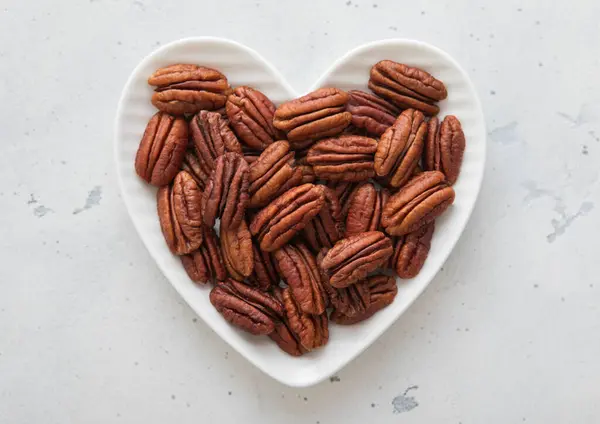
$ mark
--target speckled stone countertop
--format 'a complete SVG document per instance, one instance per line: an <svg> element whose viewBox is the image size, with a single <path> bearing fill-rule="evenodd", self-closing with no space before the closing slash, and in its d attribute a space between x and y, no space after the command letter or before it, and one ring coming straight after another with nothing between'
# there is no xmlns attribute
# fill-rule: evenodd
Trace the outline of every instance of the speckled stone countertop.
<svg viewBox="0 0 600 424"><path fill-rule="evenodd" d="M600 419L600 283L599 279L600 169L600 1L585 0L561 6L543 1L476 2L463 0L431 2L365 1L230 1L206 2L143 0L88 0L40 1L4 0L0 5L0 207L2 218L0 241L0 422L5 423L277 423L452 423L456 424L557 423L598 423ZM131 224L118 190L112 155L113 118L122 85L137 62L160 44L191 35L225 36L248 44L269 59L299 91L305 90L337 56L366 41L403 36L430 42L451 53L471 75L482 101L489 133L488 165L480 199L466 230L443 270L405 315L366 352L330 380L308 389L288 389L256 370L199 321L154 265Z"/></svg>

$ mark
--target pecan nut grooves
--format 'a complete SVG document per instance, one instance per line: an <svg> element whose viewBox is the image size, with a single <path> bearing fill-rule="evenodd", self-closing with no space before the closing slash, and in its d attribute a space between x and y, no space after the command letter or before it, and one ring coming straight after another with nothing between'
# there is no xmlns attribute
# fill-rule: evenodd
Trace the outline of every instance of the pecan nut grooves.
<svg viewBox="0 0 600 424"><path fill-rule="evenodd" d="M303 348L309 351L313 350L326 344L329 338L328 321L326 314L316 315L307 314L302 312L292 295L290 288L286 288L282 290L282 295L286 318L289 328L296 336Z"/></svg>
<svg viewBox="0 0 600 424"><path fill-rule="evenodd" d="M181 257L182 263L188 275L192 281L200 283L207 283L210 281L223 281L227 276L227 272L225 268L219 240L213 228L205 227L204 232L203 241L199 249L187 255Z"/></svg>
<svg viewBox="0 0 600 424"><path fill-rule="evenodd" d="M316 176L320 178L332 181L338 181L355 182L367 180L375 175L374 164L374 156L377 149L377 141L371 138L352 135L344 135L336 138L330 138L318 141L310 149L307 156L307 160L308 164L312 165Z"/></svg>
<svg viewBox="0 0 600 424"><path fill-rule="evenodd" d="M316 253L323 247L331 248L336 242L342 238L344 233L342 215L342 209L334 190L326 186L323 186L323 191L325 195L325 203L320 212L312 220L308 222L306 226L302 231L302 235L312 250Z"/></svg>
<svg viewBox="0 0 600 424"><path fill-rule="evenodd" d="M388 234L400 236L411 232L431 222L445 211L454 202L455 192L445 179L444 175L438 171L426 171L414 177L402 188L396 193L390 197L384 208L382 216L382 224Z"/></svg>
<svg viewBox="0 0 600 424"><path fill-rule="evenodd" d="M367 182L359 185L352 192L348 201L348 211L346 216L345 237L347 237L369 231L377 231L382 229L381 224L381 216L383 207L389 196L388 190L383 189L378 192L373 183Z"/></svg>
<svg viewBox="0 0 600 424"><path fill-rule="evenodd" d="M182 171L177 174L171 186L164 186L159 189L157 195L157 206L160 224L164 237L171 252L177 255L187 254L199 248L203 240L203 225L200 207L201 190L193 178L186 171Z"/></svg>
<svg viewBox="0 0 600 424"><path fill-rule="evenodd" d="M380 136L393 124L400 112L398 108L384 99L372 94L357 90L352 90L348 92L350 96L347 109L352 115L352 124L354 128L367 130L365 131L375 136Z"/></svg>
<svg viewBox="0 0 600 424"><path fill-rule="evenodd" d="M248 175L249 171L248 164L240 154L229 152L217 158L215 165L215 169L212 171L202 198L202 208L205 224L209 226L214 226L216 218L220 216L221 222L221 226L228 228L235 228L239 225L243 218L248 201Z"/></svg>
<svg viewBox="0 0 600 424"><path fill-rule="evenodd" d="M407 109L400 115L392 126L387 129L381 137L377 147L377 151L375 155L375 170L380 177L389 176L389 184L393 187L400 187L406 183L411 177L422 155L427 127L422 113L413 109Z"/></svg>
<svg viewBox="0 0 600 424"><path fill-rule="evenodd" d="M245 221L243 219L237 228L225 228L222 224L220 227L220 238L225 267L232 278L238 281L243 281L245 278L250 276L254 268L254 262L252 240Z"/></svg>
<svg viewBox="0 0 600 424"><path fill-rule="evenodd" d="M274 200L257 214L253 218L250 225L250 230L253 236L257 237L261 249L268 252L275 251L285 244L305 226L321 209L325 202L325 197L323 187L308 183L291 189Z"/></svg>
<svg viewBox="0 0 600 424"><path fill-rule="evenodd" d="M335 88L321 88L304 96L280 105L275 112L273 125L287 134L287 138L294 149L301 149L309 146L316 140L341 133L350 123L352 116L350 112L344 111L349 97L347 93Z"/></svg>
<svg viewBox="0 0 600 424"><path fill-rule="evenodd" d="M450 184L454 184L458 177L460 170L466 145L465 138L460 122L455 116L449 115L444 118L440 126L437 117L432 118L428 124L428 133L424 159L425 166L427 170L435 170L443 172Z"/></svg>
<svg viewBox="0 0 600 424"><path fill-rule="evenodd" d="M431 241L434 230L434 222L432 222L412 232L400 237L395 241L394 254L391 261L391 267L400 278L406 279L416 277L422 268L428 256L431 245Z"/></svg>
<svg viewBox="0 0 600 424"><path fill-rule="evenodd" d="M242 86L236 88L228 98L226 105L227 115L233 129L240 139L248 146L253 149L262 150L275 141L282 138L281 132L273 126L273 119L275 111L275 106L264 94L257 90L250 87Z"/></svg>
<svg viewBox="0 0 600 424"><path fill-rule="evenodd" d="M388 60L383 60L373 66L370 73L369 88L376 94L388 100L397 106L403 109L412 108L422 111L425 115L436 115L439 111L439 107L434 103L447 97L447 90L443 83L432 76L423 70Z"/></svg>
<svg viewBox="0 0 600 424"><path fill-rule="evenodd" d="M161 112L157 112L148 123L142 138L136 155L135 164L136 173L147 182L158 187L169 184L173 179L180 169L188 142L188 126L184 119L173 117Z"/></svg>
<svg viewBox="0 0 600 424"><path fill-rule="evenodd" d="M386 263L393 252L392 241L381 232L377 231L372 231L355 235L341 240L331 249L327 253L324 257L321 263L321 268L329 280L329 284L336 288L346 287L366 277L368 273L373 271Z"/></svg>
<svg viewBox="0 0 600 424"><path fill-rule="evenodd" d="M184 162L193 172L196 178L202 181L202 186L205 186L211 172L215 167L215 163L217 158L227 152L231 152L242 153L241 146L233 132L229 128L225 119L219 114L215 112L201 111L192 118L190 122L190 130L192 142L192 147L186 156ZM188 157L192 152L196 155L195 159Z"/></svg>
<svg viewBox="0 0 600 424"><path fill-rule="evenodd" d="M274 257L276 261L278 270L289 287L294 298L302 312L309 314L316 315L322 314L325 310L325 302L323 289L319 271L315 258L305 245L301 243L288 244L279 249L274 252Z"/></svg>
<svg viewBox="0 0 600 424"><path fill-rule="evenodd" d="M280 278L275 268L271 254L268 252L263 251L253 242L253 250L254 268L252 273L248 278L249 283L263 291L266 291L273 287L277 286L280 280Z"/></svg>
<svg viewBox="0 0 600 424"><path fill-rule="evenodd" d="M223 107L230 89L226 77L221 73L213 69L189 64L176 64L159 69L149 77L148 83L156 87L152 99L152 104L158 109L172 115L194 114L202 110L215 110Z"/></svg>
<svg viewBox="0 0 600 424"><path fill-rule="evenodd" d="M219 283L212 289L209 297L212 304L225 319L232 324L239 327L248 332L255 335L266 335L272 333L275 329L276 324L281 318L284 312L282 303L277 299L269 294L234 280L229 279Z"/></svg>
<svg viewBox="0 0 600 424"><path fill-rule="evenodd" d="M331 316L331 320L338 324L345 325L351 325L366 320L385 307L391 304L397 294L397 286L393 277L382 275L376 275L368 278L364 284L369 295L368 305L364 311L353 315L345 315L341 310L335 309Z"/></svg>
<svg viewBox="0 0 600 424"><path fill-rule="evenodd" d="M295 172L294 165L294 153L290 151L290 147L288 141L277 141L266 148L256 161L251 164L249 170L249 207L260 207L265 205L282 193L282 187L294 184L290 186L298 185L301 182L302 176L301 172Z"/></svg>

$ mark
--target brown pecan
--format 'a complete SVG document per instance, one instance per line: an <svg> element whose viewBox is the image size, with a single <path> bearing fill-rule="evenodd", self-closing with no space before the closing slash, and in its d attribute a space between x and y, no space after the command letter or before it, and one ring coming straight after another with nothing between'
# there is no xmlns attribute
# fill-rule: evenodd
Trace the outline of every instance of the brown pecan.
<svg viewBox="0 0 600 424"><path fill-rule="evenodd" d="M185 153L181 169L187 171L194 179L203 190L207 181L210 175L210 170L206 169L204 164L199 160L194 149L192 148L188 148Z"/></svg>
<svg viewBox="0 0 600 424"><path fill-rule="evenodd" d="M426 171L414 177L402 188L396 193L390 197L384 208L382 216L382 224L388 234L400 236L411 232L431 222L445 211L454 202L455 192L445 179L444 175L438 171Z"/></svg>
<svg viewBox="0 0 600 424"><path fill-rule="evenodd" d="M257 90L250 87L242 86L236 88L227 100L226 107L227 112L232 128L241 140L248 146L254 149L262 150L275 141L282 138L281 133L273 125L273 119L275 111L275 106L264 94Z"/></svg>
<svg viewBox="0 0 600 424"><path fill-rule="evenodd" d="M287 138L294 149L301 149L307 147L320 138L329 137L341 133L350 123L352 115L344 109L349 97L347 93L335 88L321 88L304 96L280 105L275 112L273 123L275 127L287 133Z"/></svg>
<svg viewBox="0 0 600 424"><path fill-rule="evenodd" d="M321 267L323 271L327 276L330 284L334 287L339 288L346 287L366 277L368 273L385 264L393 252L392 241L381 232L377 231L371 231L352 236L341 240L335 244L335 246L327 252L321 263Z"/></svg>
<svg viewBox="0 0 600 424"><path fill-rule="evenodd" d="M205 225L214 226L216 218L220 216L221 222L221 226L227 228L235 228L239 225L243 218L248 201L248 178L249 168L247 163L239 153L229 152L217 158L214 169L207 183L202 200L202 208Z"/></svg>
<svg viewBox="0 0 600 424"><path fill-rule="evenodd" d="M164 186L159 189L157 195L157 203L159 219L162 231L168 246L172 253L179 255L187 254L195 250L201 245L203 238L203 226L200 208L200 200L202 193L198 185L189 173L181 171L176 176L171 186Z"/></svg>
<svg viewBox="0 0 600 424"><path fill-rule="evenodd" d="M317 186L309 183L291 189L274 200L257 214L253 218L250 225L250 232L258 239L261 249L268 252L276 250L285 244L307 224L321 209L325 202L325 194L322 186Z"/></svg>
<svg viewBox="0 0 600 424"><path fill-rule="evenodd" d="M403 279L414 278L419 273L427 258L431 245L431 241L434 230L434 222L432 222L414 231L403 236L398 237L395 242L394 253L391 260L391 268L394 269L398 276Z"/></svg>
<svg viewBox="0 0 600 424"><path fill-rule="evenodd" d="M341 181L328 181L326 186L333 190L336 195L341 206L342 210L341 220L344 221L347 215L348 209L348 201L352 193L358 184L356 183Z"/></svg>
<svg viewBox="0 0 600 424"><path fill-rule="evenodd" d="M277 141L266 148L260 156L249 168L249 187L248 191L250 196L249 207L260 207L266 205L280 193L280 190L294 174L294 153L290 151L290 147L288 141ZM301 175L296 175L296 186L300 181Z"/></svg>
<svg viewBox="0 0 600 424"><path fill-rule="evenodd" d="M254 335L266 335L272 333L275 329L276 323L282 318L284 311L282 303L273 296L257 289L231 279L218 283L212 290L209 297L212 304L223 317L229 322Z"/></svg>
<svg viewBox="0 0 600 424"><path fill-rule="evenodd" d="M348 201L348 210L346 218L345 231L345 237L347 237L364 232L381 230L381 214L383 207L389 196L388 190L378 191L372 183L368 182L359 185L352 192Z"/></svg>
<svg viewBox="0 0 600 424"><path fill-rule="evenodd" d="M202 110L217 110L225 105L229 87L226 77L218 71L213 69L189 64L176 64L159 69L149 77L148 83L156 88L152 98L152 104L158 109L172 115L194 114Z"/></svg>
<svg viewBox="0 0 600 424"><path fill-rule="evenodd" d="M440 126L437 116L433 118L428 122L428 133L424 156L424 165L427 170L435 170L443 172L450 184L454 184L458 178L465 148L465 136L459 120L453 114L445 117Z"/></svg>
<svg viewBox="0 0 600 424"><path fill-rule="evenodd" d="M274 331L268 335L278 345L280 349L292 356L301 356L305 351L297 337L291 330L285 320L276 323Z"/></svg>
<svg viewBox="0 0 600 424"><path fill-rule="evenodd" d="M283 192L294 186L308 183L312 183L316 181L316 176L313 169L311 165L298 164L298 162L294 168L294 174L282 188L279 192ZM295 184L297 180L300 183ZM293 186L290 184L294 183Z"/></svg>
<svg viewBox="0 0 600 424"><path fill-rule="evenodd" d="M323 248L317 256L317 263L320 271L322 283L328 302L328 306L346 315L351 316L363 313L368 306L369 300L369 293L366 285L364 281L360 281L347 287L340 288L336 288L330 285L328 275L322 270L322 262L329 249Z"/></svg>
<svg viewBox="0 0 600 424"><path fill-rule="evenodd" d="M344 230L343 228L342 209L334 190L325 186L323 188L325 196L325 204L319 213L312 220L308 222L306 226L302 231L302 235L310 247L314 252L318 252L323 247L331 248L339 240L343 237Z"/></svg>
<svg viewBox="0 0 600 424"><path fill-rule="evenodd" d="M223 254L225 266L230 276L236 280L241 281L250 276L254 268L254 258L253 253L252 240L245 221L243 219L240 224L235 228L226 229L222 224L220 227L220 237L221 247Z"/></svg>
<svg viewBox="0 0 600 424"><path fill-rule="evenodd" d="M385 131L389 127L393 124L400 112L397 107L385 100L372 94L357 90L352 90L347 93L350 95L347 109L352 115L352 124L354 128L366 130L369 133L376 136L381 136Z"/></svg>
<svg viewBox="0 0 600 424"><path fill-rule="evenodd" d="M327 314L313 315L303 313L296 302L289 287L282 290L282 295L285 312L285 318L291 331L295 334L303 348L309 351L322 346L327 343L329 336Z"/></svg>
<svg viewBox="0 0 600 424"><path fill-rule="evenodd" d="M325 302L323 289L320 275L315 258L305 245L301 243L288 244L275 251L273 255L276 262L278 271L291 290L294 297L301 311L308 314L319 315L325 311Z"/></svg>
<svg viewBox="0 0 600 424"><path fill-rule="evenodd" d="M249 165L250 165L256 161L257 161L260 156L262 152L249 149L243 149L243 154L244 158Z"/></svg>
<svg viewBox="0 0 600 424"><path fill-rule="evenodd" d="M228 276L224 264L219 240L213 228L205 227L203 241L199 249L187 255L181 257L184 268L192 281L202 283L206 283L210 281L222 281Z"/></svg>
<svg viewBox="0 0 600 424"><path fill-rule="evenodd" d="M285 312L281 320L275 324L275 329L269 336L282 350L292 356L300 356L306 352L297 335L291 330ZM281 287L276 286L273 290L273 296L283 304L283 296Z"/></svg>
<svg viewBox="0 0 600 424"><path fill-rule="evenodd" d="M389 184L393 187L400 187L406 183L412 176L415 168L420 160L424 145L427 126L424 119L424 115L419 111L412 109L407 109L400 114L392 126L387 129L381 137L377 147L377 151L375 155L375 171L380 176L389 176Z"/></svg>
<svg viewBox="0 0 600 424"><path fill-rule="evenodd" d="M233 132L229 129L227 122L220 114L204 110L193 116L190 122L190 130L192 142L192 147L184 159L184 165L193 170L195 177L202 181L202 185L205 186L207 182L211 172L215 167L215 163L217 158L227 152L231 152L242 153L241 146ZM195 158L190 157L194 151Z"/></svg>
<svg viewBox="0 0 600 424"><path fill-rule="evenodd" d="M254 268L252 273L248 279L249 283L263 291L266 291L275 286L279 283L280 278L275 268L271 254L268 252L263 251L253 242L253 248Z"/></svg>
<svg viewBox="0 0 600 424"><path fill-rule="evenodd" d="M341 181L354 182L367 180L375 175L374 166L374 155L377 149L377 140L367 137L348 135L343 135L336 138L330 138L319 141L312 146L308 153L307 158L308 163L312 165L316 176L320 178L332 181Z"/></svg>
<svg viewBox="0 0 600 424"><path fill-rule="evenodd" d="M433 103L447 98L447 90L443 83L432 76L423 70L388 60L383 60L373 66L370 73L369 88L378 95L390 101L400 108L414 108L419 110L428 115L436 115L439 111L439 107Z"/></svg>
<svg viewBox="0 0 600 424"><path fill-rule="evenodd" d="M379 275L370 277L362 284L368 292L369 296L366 309L364 311L351 315L345 314L342 309L335 309L331 315L331 320L338 324L345 325L355 324L371 317L377 312L392 303L397 293L397 286L394 278L386 275Z"/></svg>
<svg viewBox="0 0 600 424"><path fill-rule="evenodd" d="M136 173L147 182L156 186L163 186L169 184L180 169L188 142L188 126L184 119L171 116L158 111L149 121L143 135L136 155L135 164Z"/></svg>

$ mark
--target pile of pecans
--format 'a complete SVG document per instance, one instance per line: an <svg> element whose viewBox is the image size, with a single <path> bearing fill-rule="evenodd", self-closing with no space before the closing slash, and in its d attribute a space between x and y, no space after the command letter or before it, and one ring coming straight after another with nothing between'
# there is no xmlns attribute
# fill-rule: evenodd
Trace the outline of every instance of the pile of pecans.
<svg viewBox="0 0 600 424"><path fill-rule="evenodd" d="M283 351L296 356L327 344L329 321L343 325L361 322L391 303L398 292L394 273L402 279L416 277L428 256L436 218L453 203L455 195L452 185L458 178L466 141L458 119L450 115L439 121L437 102L448 97L444 84L425 71L385 59L372 67L368 86L373 93L322 88L276 107L261 91L243 85L232 90L225 75L215 69L189 64L178 64L159 69L147 81L156 88L151 101L159 111L149 120L134 161L137 175L158 188L157 200L160 225L170 251L179 256L190 278L196 283L215 283L209 295L212 305L232 324L255 335L268 335ZM213 227L219 219L219 235Z"/></svg>

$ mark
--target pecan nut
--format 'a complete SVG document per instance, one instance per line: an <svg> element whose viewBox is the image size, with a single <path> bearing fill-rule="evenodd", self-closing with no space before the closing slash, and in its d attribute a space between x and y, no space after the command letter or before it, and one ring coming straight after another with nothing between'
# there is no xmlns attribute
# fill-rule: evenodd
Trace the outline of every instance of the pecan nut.
<svg viewBox="0 0 600 424"><path fill-rule="evenodd" d="M241 281L250 276L254 268L254 256L251 236L248 230L245 220L242 220L240 224L235 228L225 228L222 224L220 227L220 240L225 266L230 276L237 281Z"/></svg>
<svg viewBox="0 0 600 424"><path fill-rule="evenodd" d="M202 193L198 185L189 173L181 171L176 176L171 186L164 186L159 189L157 195L157 206L160 224L164 237L171 252L177 255L187 254L199 248L203 239L203 225L200 204Z"/></svg>
<svg viewBox="0 0 600 424"><path fill-rule="evenodd" d="M357 90L352 90L348 92L349 98L347 109L352 115L352 125L355 129L363 129L370 134L377 136L381 136L394 122L401 111L397 107L385 100L375 95Z"/></svg>
<svg viewBox="0 0 600 424"><path fill-rule="evenodd" d="M328 181L326 186L333 190L337 198L342 209L341 220L344 221L347 215L349 205L348 201L352 193L356 187L357 183L348 182L344 181Z"/></svg>
<svg viewBox="0 0 600 424"><path fill-rule="evenodd" d="M364 279L368 274L387 262L393 251L391 240L381 232L377 231L371 231L352 236L341 240L335 244L335 246L327 252L321 263L321 269L327 277L330 285L336 288L343 288L355 283L360 280Z"/></svg>
<svg viewBox="0 0 600 424"><path fill-rule="evenodd" d="M295 180L297 186L300 181L301 174L294 174L294 153L290 151L290 147L288 141L277 141L266 148L260 156L249 168L249 186L248 190L250 198L249 203L249 207L260 207L267 204L281 193L281 188L295 175Z"/></svg>
<svg viewBox="0 0 600 424"><path fill-rule="evenodd" d="M289 287L296 302L303 313L315 315L322 314L325 310L325 302L323 289L320 275L315 258L305 245L301 243L288 244L277 250L273 254L280 274Z"/></svg>
<svg viewBox="0 0 600 424"><path fill-rule="evenodd" d="M279 347L282 350L292 356L302 356L306 351L300 342L299 337L291 330L285 311L282 318L276 325L275 329L269 336ZM279 300L283 304L283 296L281 287L276 286L273 290L273 296Z"/></svg>
<svg viewBox="0 0 600 424"><path fill-rule="evenodd" d="M455 192L445 179L444 175L438 171L426 171L414 177L402 188L398 192L391 196L384 207L382 215L382 224L388 234L399 236L409 233L431 222L445 211L454 202Z"/></svg>
<svg viewBox="0 0 600 424"><path fill-rule="evenodd" d="M135 169L137 174L148 183L157 186L163 186L169 184L178 172L181 166L188 142L188 126L184 119L171 116L159 111L150 119L140 142L135 161Z"/></svg>
<svg viewBox="0 0 600 424"><path fill-rule="evenodd" d="M190 130L193 149L189 149L184 160L184 165L190 168L197 180L202 181L202 186L206 185L212 171L215 167L215 163L217 158L227 152L243 153L241 147L235 135L228 126L226 120L218 113L204 110L193 116L190 122ZM195 158L188 157L195 154Z"/></svg>
<svg viewBox="0 0 600 424"><path fill-rule="evenodd" d="M289 287L282 290L282 295L285 312L285 319L288 324L289 328L296 336L303 348L310 351L326 344L329 338L328 321L326 314L314 315L303 313L296 302Z"/></svg>
<svg viewBox="0 0 600 424"><path fill-rule="evenodd" d="M193 148L188 148L185 153L181 167L182 170L184 170L190 174L203 190L210 175L210 170L207 170L204 165L199 159Z"/></svg>
<svg viewBox="0 0 600 424"><path fill-rule="evenodd" d="M266 291L278 285L280 278L275 268L272 256L269 252L262 251L254 242L253 245L253 250L254 268L252 273L247 279L249 283L263 291Z"/></svg>
<svg viewBox="0 0 600 424"><path fill-rule="evenodd" d="M158 69L148 79L149 84L156 87L152 99L152 104L161 111L174 115L194 114L202 110L215 110L224 107L229 89L227 79L223 74L214 69L188 64L177 64Z"/></svg>
<svg viewBox="0 0 600 424"><path fill-rule="evenodd" d="M257 289L231 279L219 283L211 290L209 298L212 304L225 319L232 324L254 335L266 335L272 333L275 329L276 324L282 318L284 311L282 303L273 296Z"/></svg>
<svg viewBox="0 0 600 424"><path fill-rule="evenodd" d="M275 251L284 245L308 223L321 209L325 202L325 197L323 187L308 183L291 189L274 200L257 214L253 218L250 225L251 234L257 237L261 249L268 252Z"/></svg>
<svg viewBox="0 0 600 424"><path fill-rule="evenodd" d="M343 135L336 138L330 138L318 141L310 149L307 156L307 160L308 164L312 165L315 175L320 178L332 181L339 181L354 182L363 181L375 176L374 163L374 156L377 149L377 140L367 137L348 135Z"/></svg>
<svg viewBox="0 0 600 424"><path fill-rule="evenodd" d="M334 190L326 186L323 187L325 198L325 203L322 209L313 219L307 223L306 227L302 231L302 235L310 247L314 252L318 252L323 247L331 248L338 241L342 238L344 233L342 215L342 209Z"/></svg>
<svg viewBox="0 0 600 424"><path fill-rule="evenodd" d="M391 267L400 278L406 279L413 278L418 275L426 260L431 246L431 240L433 235L435 224L432 222L412 232L400 237L395 241L394 252L391 261Z"/></svg>
<svg viewBox="0 0 600 424"><path fill-rule="evenodd" d="M262 152L248 149L243 149L243 154L244 158L249 165L250 165L256 161L257 161L260 156Z"/></svg>
<svg viewBox="0 0 600 424"><path fill-rule="evenodd" d="M364 286L366 291L368 291L368 305L364 311L350 315L345 314L342 309L335 309L331 315L331 320L338 324L345 325L351 325L366 320L385 307L392 303L397 293L397 286L394 278L386 275L376 275L368 278L365 282L360 284Z"/></svg>
<svg viewBox="0 0 600 424"><path fill-rule="evenodd" d="M187 255L181 256L182 263L188 275L192 281L200 283L206 283L210 281L223 281L227 276L227 272L225 268L219 240L213 228L205 227L203 241L199 249Z"/></svg>
<svg viewBox="0 0 600 424"><path fill-rule="evenodd" d="M316 176L313 169L311 165L299 164L297 163L294 169L294 175L281 187L280 193L287 191L290 188L300 185L308 183L312 183L316 181Z"/></svg>
<svg viewBox="0 0 600 424"><path fill-rule="evenodd" d="M453 114L445 117L440 126L437 116L433 118L428 122L428 133L424 156L424 165L427 170L435 170L443 172L450 184L454 184L459 175L465 149L465 136L459 120Z"/></svg>
<svg viewBox="0 0 600 424"><path fill-rule="evenodd" d="M404 110L391 127L387 129L381 137L377 147L377 151L375 155L375 171L380 176L389 176L389 184L393 187L400 187L406 183L412 176L415 168L420 160L423 150L427 128L424 116L421 112L413 109Z"/></svg>
<svg viewBox="0 0 600 424"><path fill-rule="evenodd" d="M329 137L341 133L350 123L352 116L350 112L344 111L349 97L347 93L335 88L321 88L304 96L280 105L275 112L273 125L287 134L287 138L294 149L301 149L309 146L320 138Z"/></svg>
<svg viewBox="0 0 600 424"><path fill-rule="evenodd" d="M227 228L235 228L239 225L243 218L248 201L248 178L249 168L247 163L240 154L232 152L228 152L217 158L214 169L207 183L202 199L202 208L205 225L214 226L216 218L220 216L221 222L221 226Z"/></svg>
<svg viewBox="0 0 600 424"><path fill-rule="evenodd" d="M233 129L240 139L248 146L253 149L262 150L275 141L282 138L281 132L273 126L273 119L275 111L275 106L264 94L257 90L246 86L242 86L236 88L227 100L226 107L227 115Z"/></svg>
<svg viewBox="0 0 600 424"><path fill-rule="evenodd" d="M382 230L381 223L381 214L384 206L389 196L388 190L378 191L372 183L368 182L359 185L352 192L348 201L348 211L346 216L345 233L345 237L347 237L365 232Z"/></svg>
<svg viewBox="0 0 600 424"><path fill-rule="evenodd" d="M427 115L435 115L439 112L439 108L434 102L447 98L447 91L445 85L423 70L388 60L383 60L374 65L371 69L369 82L368 86L373 92L403 109L408 108L418 109Z"/></svg>
<svg viewBox="0 0 600 424"><path fill-rule="evenodd" d="M360 281L347 287L340 288L336 288L330 285L328 277L322 268L322 261L329 249L323 248L317 256L317 262L320 272L323 286L328 302L328 306L333 308L341 313L350 316L354 316L363 313L368 306L369 300L369 293L366 285L364 281Z"/></svg>
<svg viewBox="0 0 600 424"><path fill-rule="evenodd" d="M295 357L303 355L305 351L297 337L291 330L285 319L276 323L274 331L268 335L279 347L282 350L288 354Z"/></svg>

